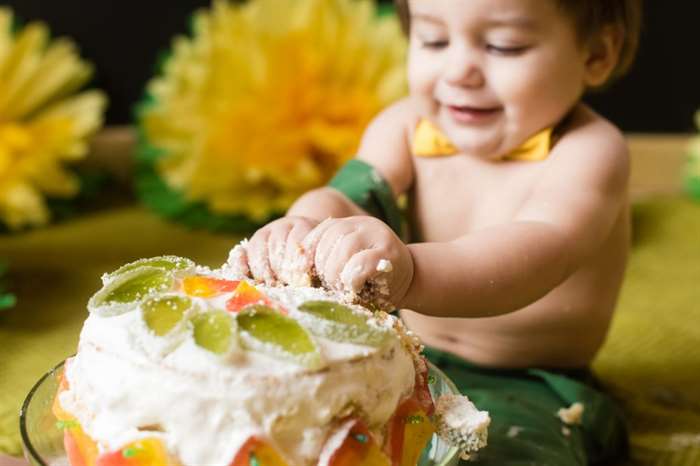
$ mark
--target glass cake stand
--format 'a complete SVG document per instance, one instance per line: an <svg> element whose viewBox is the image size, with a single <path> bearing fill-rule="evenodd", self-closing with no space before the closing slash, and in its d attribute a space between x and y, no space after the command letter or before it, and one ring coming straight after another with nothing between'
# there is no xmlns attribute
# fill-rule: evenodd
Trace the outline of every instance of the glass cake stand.
<svg viewBox="0 0 700 466"><path fill-rule="evenodd" d="M28 394L22 406L20 413L20 429L25 456L33 466L71 466L65 452L63 442L63 432L57 424L57 420L52 412L52 405L58 389L59 379L64 367L65 360L41 377ZM459 461L459 453L456 448L451 447L434 435L429 445L427 445L417 466L456 466ZM450 379L436 367L429 363L429 372L432 377L432 382L429 386L434 399L444 394L458 393L457 389Z"/></svg>

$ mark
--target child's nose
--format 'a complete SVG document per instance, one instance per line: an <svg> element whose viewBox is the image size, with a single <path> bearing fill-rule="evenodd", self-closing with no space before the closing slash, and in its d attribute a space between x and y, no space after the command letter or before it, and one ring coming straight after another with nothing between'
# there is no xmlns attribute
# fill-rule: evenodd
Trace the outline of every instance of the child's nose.
<svg viewBox="0 0 700 466"><path fill-rule="evenodd" d="M445 65L444 73L443 73L445 81L452 85L468 87L482 87L485 83L485 78L480 64L475 56L464 50L458 50L448 56Z"/></svg>

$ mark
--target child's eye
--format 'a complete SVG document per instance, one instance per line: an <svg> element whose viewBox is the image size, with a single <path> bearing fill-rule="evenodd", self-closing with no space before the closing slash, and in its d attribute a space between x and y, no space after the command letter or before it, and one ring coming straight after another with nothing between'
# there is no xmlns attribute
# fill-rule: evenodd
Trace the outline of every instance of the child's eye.
<svg viewBox="0 0 700 466"><path fill-rule="evenodd" d="M446 47L449 43L447 40L425 40L421 41L421 43L422 48L435 49L441 49Z"/></svg>
<svg viewBox="0 0 700 466"><path fill-rule="evenodd" d="M528 49L528 46L499 46L492 44L487 44L486 47L488 51L499 55L510 56L520 55Z"/></svg>

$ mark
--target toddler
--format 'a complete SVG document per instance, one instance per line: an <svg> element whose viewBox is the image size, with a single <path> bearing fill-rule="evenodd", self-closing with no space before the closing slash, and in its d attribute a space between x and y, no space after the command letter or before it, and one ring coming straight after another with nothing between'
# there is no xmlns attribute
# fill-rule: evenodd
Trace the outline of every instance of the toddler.
<svg viewBox="0 0 700 466"><path fill-rule="evenodd" d="M623 277L630 234L627 188L630 161L623 136L616 127L581 102L584 91L604 85L625 72L636 51L642 0L398 0L397 6L410 40L408 67L410 96L386 109L368 126L357 155L330 183L301 197L283 217L256 232L244 249L252 278L269 283L299 283L299 275L354 296L402 309L401 318L427 343L426 353L478 406L492 414L489 443L472 465L582 465L608 461L626 449L623 419L610 399L597 389L586 369L605 339ZM394 200L406 196L406 229Z"/></svg>

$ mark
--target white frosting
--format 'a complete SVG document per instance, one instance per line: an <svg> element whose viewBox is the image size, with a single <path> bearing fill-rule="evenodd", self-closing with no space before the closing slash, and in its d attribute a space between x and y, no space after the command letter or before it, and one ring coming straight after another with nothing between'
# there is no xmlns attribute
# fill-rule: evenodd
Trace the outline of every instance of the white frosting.
<svg viewBox="0 0 700 466"><path fill-rule="evenodd" d="M149 332L138 309L121 315L106 317L93 312L84 324L77 354L66 366L66 375L70 388L60 395L61 406L76 417L102 451L111 451L139 438L156 436L186 466L228 466L241 445L252 435L264 436L292 465L315 465L333 421L348 414L351 404L367 416L368 426L379 427L387 422L401 399L412 392L415 375L413 356L403 345L404 334L381 349L313 337L327 366L322 371L310 372L301 366L242 349L235 344L226 355L218 356L196 345L186 329L177 336L161 338ZM310 288L297 289L257 287L270 297L283 303L294 318L296 306L309 299L333 299L327 292ZM221 309L229 294L210 300L197 300L199 305ZM370 324L394 327L394 318L387 315L385 320L371 319Z"/></svg>

